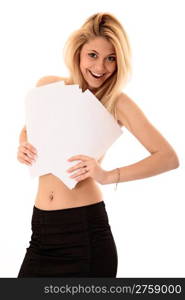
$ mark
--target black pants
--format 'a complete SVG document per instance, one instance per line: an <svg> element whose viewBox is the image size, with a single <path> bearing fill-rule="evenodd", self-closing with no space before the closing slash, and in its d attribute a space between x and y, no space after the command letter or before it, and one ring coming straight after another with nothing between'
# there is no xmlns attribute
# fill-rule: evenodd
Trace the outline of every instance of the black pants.
<svg viewBox="0 0 185 300"><path fill-rule="evenodd" d="M30 246L26 249L26 253L17 277L105 277L116 277L118 260L116 245L110 227L104 201L97 203L85 206L54 210L43 210L34 206L31 223L32 227L32 232Z"/></svg>

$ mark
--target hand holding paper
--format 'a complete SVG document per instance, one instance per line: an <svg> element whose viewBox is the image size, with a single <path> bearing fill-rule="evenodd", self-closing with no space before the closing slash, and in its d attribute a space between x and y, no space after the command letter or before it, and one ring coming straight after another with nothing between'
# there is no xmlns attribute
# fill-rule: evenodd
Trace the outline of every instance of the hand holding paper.
<svg viewBox="0 0 185 300"><path fill-rule="evenodd" d="M72 167L67 170L69 172L76 171L75 173L70 176L70 178L73 178L78 182L85 179L89 177L91 177L101 184L104 184L105 179L106 175L106 171L102 169L98 162L93 158L85 155L77 155L72 157L67 161L72 161L81 160L82 162ZM85 166L85 170L84 168Z"/></svg>

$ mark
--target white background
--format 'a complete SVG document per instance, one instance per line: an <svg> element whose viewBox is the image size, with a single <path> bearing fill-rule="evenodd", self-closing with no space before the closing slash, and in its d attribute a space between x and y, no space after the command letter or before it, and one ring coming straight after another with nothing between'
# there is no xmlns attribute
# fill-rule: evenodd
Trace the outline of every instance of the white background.
<svg viewBox="0 0 185 300"><path fill-rule="evenodd" d="M177 153L180 161L180 168L152 177L128 182L120 183L115 193L113 184L101 186L113 234L116 242L118 254L118 268L117 277L185 277L184 211L185 207L184 177L185 179L184 160L185 147L184 136L184 103L185 99L184 84L185 52L184 29L184 1L178 0L142 0L138 1L130 0L113 1L103 0L84 1L80 0L76 1L51 0L13 1L2 1L0 7L1 53L0 57L1 95L0 123L1 135L1 148L0 162L1 174L0 245L0 277L16 277L23 259L31 237L31 217L38 184L38 179L31 180L28 170L28 166L19 163L16 157L17 153L19 134L25 123L24 104L24 98L27 91L34 86L39 78L46 75L68 76L68 71L64 64L62 51L65 42L70 34L84 23L87 17L98 12L109 12L114 14L120 21L126 30L130 39L133 55L133 78L124 90L140 107L152 123L172 145ZM149 153L132 134L123 127L124 133L108 151L101 166L107 170L128 165L145 158Z"/></svg>

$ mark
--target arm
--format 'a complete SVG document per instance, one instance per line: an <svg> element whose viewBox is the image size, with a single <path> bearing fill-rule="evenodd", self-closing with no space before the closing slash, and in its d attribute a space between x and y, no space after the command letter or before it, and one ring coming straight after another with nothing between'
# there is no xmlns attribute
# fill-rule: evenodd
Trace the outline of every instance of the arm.
<svg viewBox="0 0 185 300"><path fill-rule="evenodd" d="M118 117L121 122L145 147L151 154L150 156L136 163L126 166L120 168L120 178L119 182L123 182L140 179L153 176L176 168L179 166L179 161L177 155L172 147L168 142L159 132L149 121L141 110L134 101L130 99L127 95L122 93L119 98L117 102L117 111ZM105 180L105 184L116 183L118 178L117 169L112 170L107 172Z"/></svg>
<svg viewBox="0 0 185 300"><path fill-rule="evenodd" d="M19 137L19 142L20 144L27 141L27 133L25 125L24 127L21 131Z"/></svg>

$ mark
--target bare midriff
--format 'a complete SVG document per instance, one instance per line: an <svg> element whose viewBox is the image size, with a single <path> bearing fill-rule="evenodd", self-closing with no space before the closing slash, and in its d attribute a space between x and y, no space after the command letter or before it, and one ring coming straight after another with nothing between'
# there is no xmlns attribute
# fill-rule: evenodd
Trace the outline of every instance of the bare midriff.
<svg viewBox="0 0 185 300"><path fill-rule="evenodd" d="M99 187L97 182L91 177L89 177L83 180L79 181L73 189L68 188L62 181L61 179L55 176L51 173L49 173L39 177L39 182L38 189L35 201L35 206L40 209L47 210L53 210L69 208L76 207L84 206L97 203L103 201L102 193ZM101 163L102 158L97 162ZM68 174L71 175L71 173Z"/></svg>

